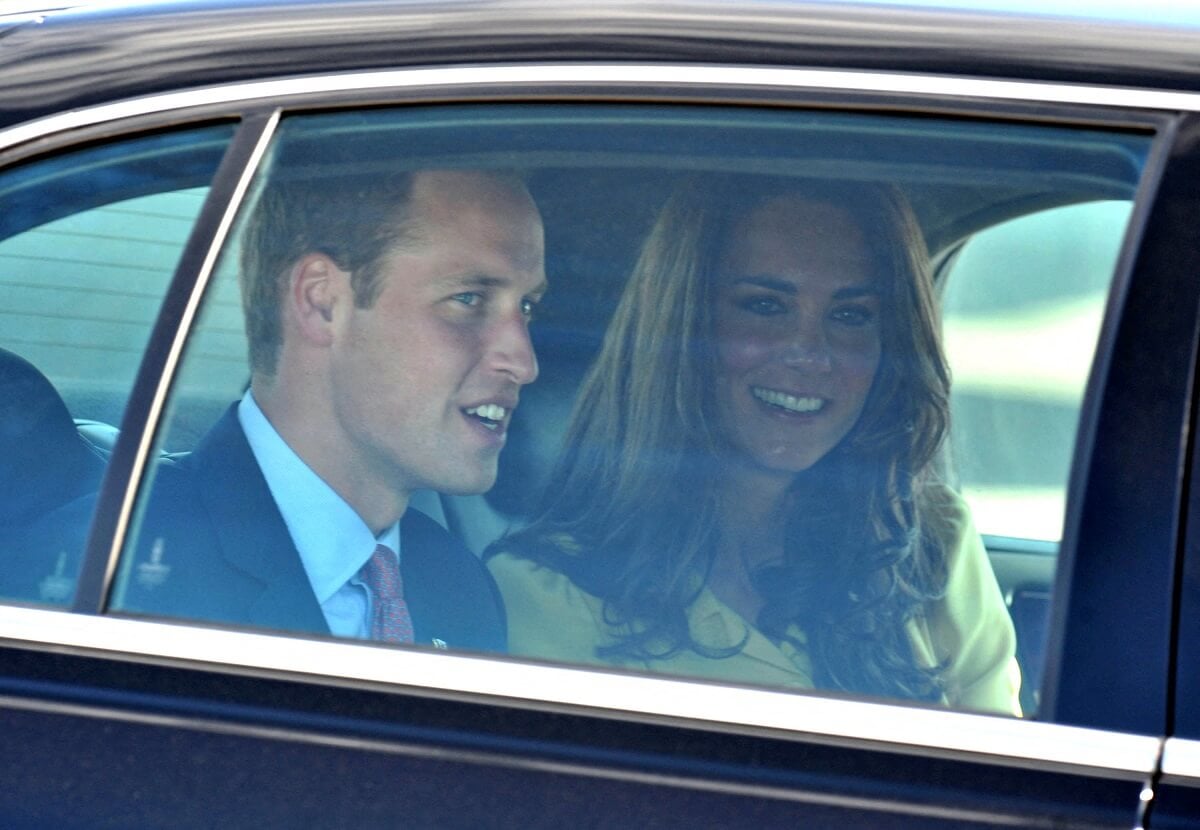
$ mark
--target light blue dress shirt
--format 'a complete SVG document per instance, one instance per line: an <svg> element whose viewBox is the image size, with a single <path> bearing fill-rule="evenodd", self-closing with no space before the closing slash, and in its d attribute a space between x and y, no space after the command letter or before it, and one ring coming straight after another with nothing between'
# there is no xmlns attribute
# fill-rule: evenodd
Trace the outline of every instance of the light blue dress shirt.
<svg viewBox="0 0 1200 830"><path fill-rule="evenodd" d="M248 390L238 405L238 417L252 451L298 551L305 571L331 631L335 636L369 638L370 592L358 575L372 554L377 544L383 544L400 555L399 523L395 524L377 538L357 513L289 447L261 410Z"/></svg>

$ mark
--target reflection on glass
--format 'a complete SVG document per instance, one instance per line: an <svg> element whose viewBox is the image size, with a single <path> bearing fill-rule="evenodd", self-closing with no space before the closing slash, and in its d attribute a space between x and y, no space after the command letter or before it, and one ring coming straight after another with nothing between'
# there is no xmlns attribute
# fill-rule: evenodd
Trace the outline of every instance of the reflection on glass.
<svg viewBox="0 0 1200 830"><path fill-rule="evenodd" d="M1099 331L1104 306L1132 204L1126 201L1107 201L1056 208L1007 222L976 235L965 245L946 275L944 294L945 338L954 379L952 398L954 455L962 487L982 533L1057 542L1061 538L1067 484L1079 413Z"/></svg>
<svg viewBox="0 0 1200 830"><path fill-rule="evenodd" d="M1066 233L1021 231L992 244L985 226L1050 207L1132 199L1148 138L1038 126L773 109L594 105L434 106L296 116L284 120L188 344L159 445L167 453L139 498L139 525L120 563L115 610L324 635L408 642L374 625L380 609L405 599L415 647L474 650L794 689L816 689L1011 713L1018 682L1013 643L1036 638L1041 610L1011 622L997 581L952 467L958 458L968 498L983 483L961 444L993 446L960 403L1016 383L1057 390L1085 375L1009 349L1026 369L981 363L1003 297L1009 328L1040 326L1052 311L1084 365L1093 350L1067 325L1073 318L1002 276L1018 244L1066 250ZM945 346L928 261L970 239L949 284ZM1110 272L1084 291L1056 272L1065 303L1105 290ZM371 564L382 546L402 578L402 590ZM1001 277L973 276L986 259ZM979 513L995 529L993 507L980 501Z"/></svg>

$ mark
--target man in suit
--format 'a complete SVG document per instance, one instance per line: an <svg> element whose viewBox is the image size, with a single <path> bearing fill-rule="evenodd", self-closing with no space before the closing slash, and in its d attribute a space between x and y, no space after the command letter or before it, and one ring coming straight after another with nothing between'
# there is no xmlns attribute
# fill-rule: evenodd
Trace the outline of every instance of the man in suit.
<svg viewBox="0 0 1200 830"><path fill-rule="evenodd" d="M495 482L498 459L521 386L535 380L537 367L527 329L531 311L545 290L542 223L533 201L518 179L488 172L436 170L384 175L296 175L277 165L244 234L241 276L251 367L251 387L184 461L160 466L142 522L136 556L126 571L114 603L125 610L324 634L472 649L504 650L504 613L493 582L474 556L435 522L408 505L414 491L425 489L458 494L486 492Z"/></svg>

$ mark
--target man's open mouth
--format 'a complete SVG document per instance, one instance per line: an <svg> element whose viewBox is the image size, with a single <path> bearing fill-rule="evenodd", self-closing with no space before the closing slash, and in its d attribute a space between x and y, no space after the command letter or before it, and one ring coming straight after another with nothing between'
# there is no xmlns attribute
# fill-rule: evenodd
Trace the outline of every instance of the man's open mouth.
<svg viewBox="0 0 1200 830"><path fill-rule="evenodd" d="M507 408L494 404L485 404L463 410L465 414L476 419L488 429L496 430L501 427L508 412Z"/></svg>

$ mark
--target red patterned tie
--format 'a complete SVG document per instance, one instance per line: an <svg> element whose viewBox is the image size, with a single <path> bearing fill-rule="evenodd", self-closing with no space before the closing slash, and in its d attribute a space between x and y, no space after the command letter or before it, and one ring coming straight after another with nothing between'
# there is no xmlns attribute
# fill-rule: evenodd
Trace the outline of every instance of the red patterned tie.
<svg viewBox="0 0 1200 830"><path fill-rule="evenodd" d="M409 611L403 596L403 586L396 555L385 545L378 545L362 572L372 594L371 639L380 641L410 643L414 641L413 626Z"/></svg>

